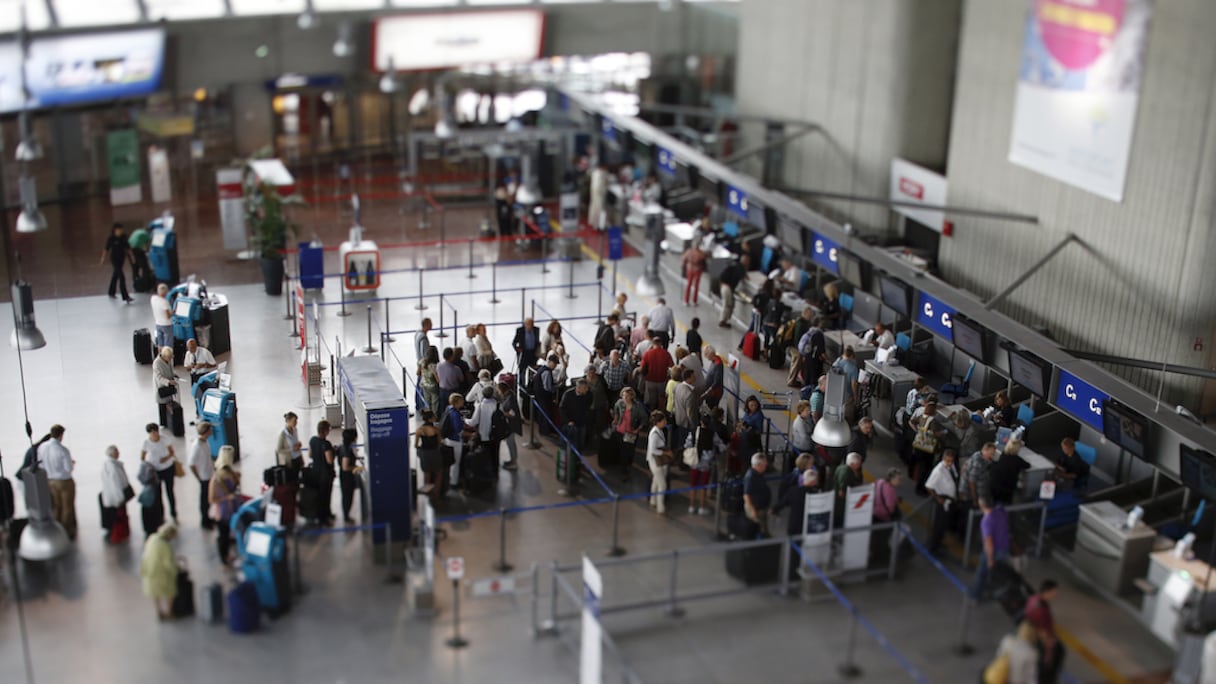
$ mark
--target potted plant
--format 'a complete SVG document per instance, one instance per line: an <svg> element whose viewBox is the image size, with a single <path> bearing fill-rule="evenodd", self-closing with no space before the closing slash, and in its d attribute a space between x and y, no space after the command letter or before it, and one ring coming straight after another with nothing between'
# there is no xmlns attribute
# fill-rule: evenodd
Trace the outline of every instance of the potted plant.
<svg viewBox="0 0 1216 684"><path fill-rule="evenodd" d="M262 182L250 169L245 176L246 219L250 229L253 246L259 255L265 290L268 295L281 295L284 272L284 251L288 245L288 241L298 233L298 226L287 214L286 207L294 205L302 205L303 201L298 195L282 196L274 185Z"/></svg>

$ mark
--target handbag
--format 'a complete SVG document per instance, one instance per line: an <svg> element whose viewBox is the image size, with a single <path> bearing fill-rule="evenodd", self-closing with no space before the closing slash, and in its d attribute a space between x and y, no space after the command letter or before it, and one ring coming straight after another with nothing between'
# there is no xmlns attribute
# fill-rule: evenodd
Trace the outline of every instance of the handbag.
<svg viewBox="0 0 1216 684"><path fill-rule="evenodd" d="M175 477L181 478L185 476L185 468L181 462L175 459L174 462L174 471Z"/></svg>
<svg viewBox="0 0 1216 684"><path fill-rule="evenodd" d="M983 673L983 680L984 684L1004 684L1009 680L1010 666L1010 657L1008 653L1001 652L986 668Z"/></svg>
<svg viewBox="0 0 1216 684"><path fill-rule="evenodd" d="M170 397L176 394L177 390L175 386L169 385L171 386L164 386L158 387L157 392L159 397L165 398Z"/></svg>
<svg viewBox="0 0 1216 684"><path fill-rule="evenodd" d="M938 442L937 436L932 432L932 420L926 420L924 424L918 428L912 444L913 448L917 451L932 454L937 452Z"/></svg>
<svg viewBox="0 0 1216 684"><path fill-rule="evenodd" d="M159 485L154 486L148 485L143 488L138 496L139 504L145 508L151 508L156 506L159 496Z"/></svg>
<svg viewBox="0 0 1216 684"><path fill-rule="evenodd" d="M691 468L696 466L699 462L700 456L697 446L699 440L700 428L698 427L693 437L693 445L683 449L683 463Z"/></svg>
<svg viewBox="0 0 1216 684"><path fill-rule="evenodd" d="M637 435L632 432L622 433L622 442L626 444L635 444L637 439Z"/></svg>
<svg viewBox="0 0 1216 684"><path fill-rule="evenodd" d="M126 484L123 489L123 502L124 504L135 498L136 494L133 488L130 484Z"/></svg>

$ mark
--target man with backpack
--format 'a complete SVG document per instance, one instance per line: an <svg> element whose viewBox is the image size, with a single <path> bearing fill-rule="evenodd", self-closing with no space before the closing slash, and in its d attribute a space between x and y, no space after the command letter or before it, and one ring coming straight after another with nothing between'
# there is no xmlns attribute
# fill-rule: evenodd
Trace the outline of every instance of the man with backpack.
<svg viewBox="0 0 1216 684"><path fill-rule="evenodd" d="M442 445L451 449L453 455L448 479L449 487L455 488L461 484L461 468L463 452L463 438L466 432L471 433L474 429L465 423L461 410L465 403L464 397L457 393L452 393L449 398L449 405L444 414L439 426L442 440Z"/></svg>
<svg viewBox="0 0 1216 684"><path fill-rule="evenodd" d="M815 316L807 330L799 339L797 348L804 386L810 385L823 375L823 371L827 360L826 351L826 342L822 328L822 320ZM791 373L794 378L794 370L792 369Z"/></svg>

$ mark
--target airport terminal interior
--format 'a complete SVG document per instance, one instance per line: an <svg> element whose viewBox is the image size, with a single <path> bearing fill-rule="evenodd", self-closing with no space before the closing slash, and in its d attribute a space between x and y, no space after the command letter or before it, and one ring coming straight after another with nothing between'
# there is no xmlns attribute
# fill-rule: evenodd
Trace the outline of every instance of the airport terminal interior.
<svg viewBox="0 0 1216 684"><path fill-rule="evenodd" d="M1188 0L0 0L0 211L11 317L0 332L0 682L39 682L852 682L1208 684L1216 676L1216 284L1215 3Z"/></svg>

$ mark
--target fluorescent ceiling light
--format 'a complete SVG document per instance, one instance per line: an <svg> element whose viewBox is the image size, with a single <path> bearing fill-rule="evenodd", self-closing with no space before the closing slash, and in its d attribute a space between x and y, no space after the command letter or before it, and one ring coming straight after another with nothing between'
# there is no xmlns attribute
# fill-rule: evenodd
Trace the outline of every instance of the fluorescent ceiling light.
<svg viewBox="0 0 1216 684"><path fill-rule="evenodd" d="M306 0L229 0L233 14L238 16L249 15L288 14L299 14L306 9Z"/></svg>
<svg viewBox="0 0 1216 684"><path fill-rule="evenodd" d="M140 9L135 0L106 0L102 3L95 0L53 0L59 25L63 27L72 27L138 23L142 18ZM27 6L36 3L30 2Z"/></svg>
<svg viewBox="0 0 1216 684"><path fill-rule="evenodd" d="M21 25L21 7L26 4L26 24L29 29L35 31L46 29L50 27L50 17L45 3L41 1L33 2L26 0L0 0L0 32L7 33L17 31Z"/></svg>
<svg viewBox="0 0 1216 684"><path fill-rule="evenodd" d="M226 8L223 0L143 0L150 21L167 20L184 20L217 18L225 16Z"/></svg>

